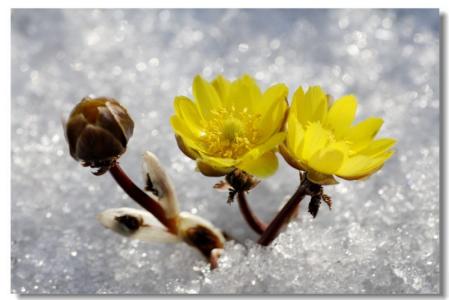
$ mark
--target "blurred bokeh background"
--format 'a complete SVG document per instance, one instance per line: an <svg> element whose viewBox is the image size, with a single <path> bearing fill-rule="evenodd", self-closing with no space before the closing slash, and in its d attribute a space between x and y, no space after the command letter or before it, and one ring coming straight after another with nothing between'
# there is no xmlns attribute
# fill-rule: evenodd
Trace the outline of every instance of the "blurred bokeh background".
<svg viewBox="0 0 449 300"><path fill-rule="evenodd" d="M12 15L12 292L25 294L58 293L380 293L438 293L440 289L439 194L439 10L204 10L49 10L15 9ZM254 76L263 89L282 81L290 87L290 96L298 86L320 85L336 97L350 93L359 98L358 120L372 115L384 118L385 122L379 135L397 138L396 153L381 172L364 182L343 182L325 190L335 199L332 212L323 206L314 221L307 213L305 200L299 217L271 247L263 249L253 244L257 237L244 222L236 205L226 205L226 194L211 189L216 180L194 172L194 164L178 150L168 121L175 95L191 95L192 78L198 73L210 80L219 73L234 79L245 72ZM96 178L69 156L60 119L85 95L108 96L119 99L128 109L136 124L135 133L120 164L140 184L141 154L148 149L157 154L175 183L182 209L207 218L238 240L228 243L218 269L211 273L200 254L185 245L159 245L130 241L103 228L95 219L96 214L108 208L125 206L137 207L116 185L108 174ZM280 168L276 175L261 183L249 196L251 206L265 220L270 220L284 198L293 192L298 183L297 173L281 160Z"/></svg>

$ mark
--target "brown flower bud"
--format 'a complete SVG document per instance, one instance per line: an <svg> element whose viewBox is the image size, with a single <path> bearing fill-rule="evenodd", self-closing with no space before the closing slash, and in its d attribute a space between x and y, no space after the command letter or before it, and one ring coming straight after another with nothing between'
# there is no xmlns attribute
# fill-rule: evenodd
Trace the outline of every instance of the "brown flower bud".
<svg viewBox="0 0 449 300"><path fill-rule="evenodd" d="M133 133L134 123L126 109L113 99L104 97L94 99L86 97L73 109L65 126L65 134L69 147L71 156L76 160L81 161L84 166L88 166L100 169L93 174L100 175L106 172L121 155L125 152L127 143Z"/></svg>

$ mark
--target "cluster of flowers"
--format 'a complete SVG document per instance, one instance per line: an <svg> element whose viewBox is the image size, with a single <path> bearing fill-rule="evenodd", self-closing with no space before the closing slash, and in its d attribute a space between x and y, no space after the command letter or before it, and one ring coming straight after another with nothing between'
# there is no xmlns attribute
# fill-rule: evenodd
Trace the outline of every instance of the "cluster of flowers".
<svg viewBox="0 0 449 300"><path fill-rule="evenodd" d="M278 162L275 152L279 150L283 157L292 167L306 172L308 180L323 185L336 183L334 175L348 180L361 179L375 173L394 152L390 149L396 141L390 138L374 139L383 122L380 118L371 117L353 126L358 100L352 95L343 96L334 102L319 86L312 86L305 93L301 86L295 92L289 109L287 100L288 88L283 84L276 84L262 93L254 80L249 75L245 75L231 83L220 75L210 83L198 76L193 80L193 101L183 96L175 97L175 114L170 120L177 137L179 147L188 156L196 160L198 170L207 176L222 176L237 168L261 178L270 176L277 170Z"/></svg>
<svg viewBox="0 0 449 300"><path fill-rule="evenodd" d="M290 219L301 200L307 195L311 196L309 210L315 218L322 200L331 207L331 198L323 193L323 185L337 184L335 176L348 180L365 179L380 169L393 153L394 139L388 138L374 139L383 124L383 119L372 117L353 125L358 104L354 95L347 95L335 100L318 86L309 87L306 92L300 86L293 94L290 107L288 103L288 87L283 84L275 84L262 93L252 77L245 75L232 82L220 75L210 82L197 75L193 82L193 100L181 95L174 99L174 114L170 120L180 150L196 162L197 169L206 176L225 176L225 180L215 186L230 190L229 202L237 195L241 211L250 226L261 235L260 244L267 245L276 237L281 227ZM221 231L202 218L179 211L174 188L157 159L150 151L144 154L144 192L130 180L119 166L117 160L125 152L127 143L133 132L134 124L127 111L116 100L108 98L85 98L74 108L64 128L71 155L85 166L99 168L94 174L99 175L109 171L127 193L149 212L124 208L108 210L99 215L100 222L107 227L123 235L147 241L183 241L199 249L214 265L225 240ZM269 225L265 225L251 211L244 195L259 183L258 178L265 178L274 174L278 167L277 150L288 164L299 171L301 180L297 191Z"/></svg>

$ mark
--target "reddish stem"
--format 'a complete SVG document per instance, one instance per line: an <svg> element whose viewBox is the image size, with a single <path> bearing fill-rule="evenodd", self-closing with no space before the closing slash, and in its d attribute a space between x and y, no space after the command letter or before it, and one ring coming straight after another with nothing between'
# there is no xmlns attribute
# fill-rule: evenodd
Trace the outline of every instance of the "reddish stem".
<svg viewBox="0 0 449 300"><path fill-rule="evenodd" d="M148 211L170 230L173 231L173 223L168 220L162 207L158 202L143 191L136 185L133 182L122 169L117 162L108 170L116 181L129 196L140 205Z"/></svg>
<svg viewBox="0 0 449 300"><path fill-rule="evenodd" d="M295 193L289 200L268 226L258 241L259 244L265 246L269 245L278 235L281 229L286 222L290 219L298 205L307 194L310 187L310 185L315 185L306 179L303 180Z"/></svg>
<svg viewBox="0 0 449 300"><path fill-rule="evenodd" d="M239 191L237 196L239 207L246 221L251 228L256 232L262 235L267 227L267 225L257 218L250 208L247 201L245 192L243 191Z"/></svg>

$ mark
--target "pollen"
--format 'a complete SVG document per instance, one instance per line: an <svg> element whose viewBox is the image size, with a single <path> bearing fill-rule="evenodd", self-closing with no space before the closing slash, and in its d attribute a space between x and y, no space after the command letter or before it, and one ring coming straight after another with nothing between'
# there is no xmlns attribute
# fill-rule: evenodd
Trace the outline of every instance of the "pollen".
<svg viewBox="0 0 449 300"><path fill-rule="evenodd" d="M206 121L205 120L203 125L205 129L201 141L210 152L215 156L225 158L232 158L234 159L244 154L255 146L260 134L256 127L257 123L261 115L249 113L246 109L239 111L237 111L233 106L229 108L220 107L212 111L213 117Z"/></svg>

